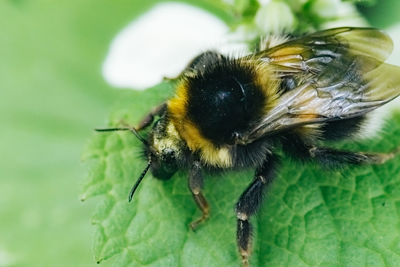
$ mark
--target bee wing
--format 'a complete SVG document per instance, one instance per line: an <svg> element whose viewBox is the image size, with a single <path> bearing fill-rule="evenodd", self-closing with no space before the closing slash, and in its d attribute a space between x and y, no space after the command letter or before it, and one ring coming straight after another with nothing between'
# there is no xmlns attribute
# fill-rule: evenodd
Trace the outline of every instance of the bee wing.
<svg viewBox="0 0 400 267"><path fill-rule="evenodd" d="M259 59L267 61L275 67L278 75L283 76L291 75L296 81L296 88L283 93L274 102L271 109L245 133L241 137L240 143L250 143L264 136L303 125L338 120L360 116L390 101L400 94L400 67L382 63L390 53L392 48L392 43L389 37L377 30L371 29L339 28L313 34L281 45L263 52L263 56Z"/></svg>
<svg viewBox="0 0 400 267"><path fill-rule="evenodd" d="M351 64L354 57L358 57L358 60L367 61L370 65L363 66L365 70L367 68L371 69L384 62L391 53L393 49L393 43L390 37L384 33L376 29L370 28L360 28L342 27L318 32L292 40L267 50L261 51L255 57L274 66L278 76L295 75L303 75L306 73L317 74L327 69L331 72L335 70L343 69L343 65Z"/></svg>

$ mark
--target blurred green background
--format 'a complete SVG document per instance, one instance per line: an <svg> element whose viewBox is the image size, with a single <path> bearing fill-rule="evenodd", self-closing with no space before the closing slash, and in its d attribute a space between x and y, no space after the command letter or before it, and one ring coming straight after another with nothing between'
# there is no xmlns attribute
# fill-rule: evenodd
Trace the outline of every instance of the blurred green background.
<svg viewBox="0 0 400 267"><path fill-rule="evenodd" d="M0 266L95 266L91 246L93 235L90 218L97 201L79 202L80 182L87 172L80 160L80 155L87 139L91 136L93 127L104 125L112 106L121 95L121 91L115 90L105 83L101 75L101 65L113 37L136 16L148 8L157 1L119 0L56 1L36 0L2 0L0 4L0 127L0 149L1 153L0 168ZM374 6L359 8L374 26L388 28L399 20L400 0L381 0ZM211 0L197 3L212 9ZM111 264L106 261L103 266Z"/></svg>
<svg viewBox="0 0 400 267"><path fill-rule="evenodd" d="M90 224L90 217L96 203L92 201L84 203L79 202L80 182L87 172L80 161L80 155L86 141L91 135L94 127L103 125L113 103L119 92L110 88L103 80L101 73L101 65L113 36L137 14L147 7L140 1L52 1L2 0L0 4L0 69L1 113L0 150L2 154L0 164L1 181L0 192L0 266L96 266L91 249L93 230Z"/></svg>

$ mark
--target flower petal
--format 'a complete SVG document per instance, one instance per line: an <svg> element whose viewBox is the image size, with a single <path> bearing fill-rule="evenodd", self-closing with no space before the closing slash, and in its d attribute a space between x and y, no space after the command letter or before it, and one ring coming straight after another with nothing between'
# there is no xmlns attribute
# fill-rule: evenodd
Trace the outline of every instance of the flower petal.
<svg viewBox="0 0 400 267"><path fill-rule="evenodd" d="M108 83L116 87L123 88L145 89L162 81L163 77L176 77L185 67L188 62L198 54L213 47L227 42L227 34L229 29L223 21L201 9L189 5L178 3L163 3L157 5L148 12L132 22L117 35L111 45L103 66L103 74Z"/></svg>

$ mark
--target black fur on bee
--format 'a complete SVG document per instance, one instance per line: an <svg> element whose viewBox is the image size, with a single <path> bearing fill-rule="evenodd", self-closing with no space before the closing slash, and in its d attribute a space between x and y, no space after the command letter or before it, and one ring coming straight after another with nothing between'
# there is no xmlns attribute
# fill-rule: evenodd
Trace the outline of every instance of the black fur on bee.
<svg viewBox="0 0 400 267"><path fill-rule="evenodd" d="M257 119L262 113L265 96L260 88L254 83L255 75L255 70L247 67L237 60L220 56L211 60L212 64L202 63L209 67L190 78L187 79L188 96L187 97L187 116L198 126L201 133L204 137L210 140L216 145L229 144L233 144L235 140L234 134L248 129L249 123Z"/></svg>

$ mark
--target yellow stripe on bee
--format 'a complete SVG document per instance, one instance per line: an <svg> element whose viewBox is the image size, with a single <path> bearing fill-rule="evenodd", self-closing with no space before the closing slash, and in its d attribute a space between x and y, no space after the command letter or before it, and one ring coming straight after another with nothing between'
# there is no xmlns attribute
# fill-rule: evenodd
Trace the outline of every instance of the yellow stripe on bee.
<svg viewBox="0 0 400 267"><path fill-rule="evenodd" d="M191 151L198 152L202 161L207 164L218 167L227 168L232 166L232 158L227 147L217 147L209 140L203 136L198 128L187 116L187 101L188 103L187 86L186 81L183 80L178 86L176 92L176 96L168 102L168 109L172 123L173 123L182 139L184 140Z"/></svg>
<svg viewBox="0 0 400 267"><path fill-rule="evenodd" d="M184 119L186 117L187 109L187 107L186 109L188 99L186 85L185 81L182 81L177 87L176 92L176 96L168 101L168 110L171 114L173 119L177 120L175 121L180 121Z"/></svg>
<svg viewBox="0 0 400 267"><path fill-rule="evenodd" d="M203 161L210 165L219 167L223 168L227 168L232 167L232 159L231 154L228 148L226 147L221 148L217 149L216 150L214 146L210 146L202 149L200 155Z"/></svg>
<svg viewBox="0 0 400 267"><path fill-rule="evenodd" d="M272 66L267 63L258 63L255 68L255 84L257 88L261 88L265 97L266 101L264 104L264 112L266 113L274 107L275 107L280 96L279 91L279 80L274 76Z"/></svg>

